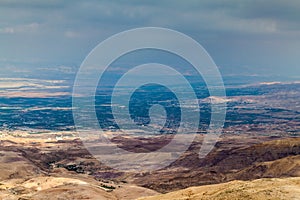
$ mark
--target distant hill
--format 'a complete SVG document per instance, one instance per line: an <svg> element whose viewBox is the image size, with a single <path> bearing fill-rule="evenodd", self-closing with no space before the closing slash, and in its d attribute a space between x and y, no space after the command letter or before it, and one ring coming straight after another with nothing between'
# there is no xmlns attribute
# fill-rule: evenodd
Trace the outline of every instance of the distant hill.
<svg viewBox="0 0 300 200"><path fill-rule="evenodd" d="M271 138L258 137L256 141L247 137L239 136L233 139L235 137L222 138L224 139L215 146L217 146L205 159L200 159L195 152L196 146L175 162L168 168L138 177L135 181L137 185L153 189L162 193L170 192L189 187L221 183L236 180L250 180L262 178L273 178L300 177L300 138L284 138L267 141Z"/></svg>

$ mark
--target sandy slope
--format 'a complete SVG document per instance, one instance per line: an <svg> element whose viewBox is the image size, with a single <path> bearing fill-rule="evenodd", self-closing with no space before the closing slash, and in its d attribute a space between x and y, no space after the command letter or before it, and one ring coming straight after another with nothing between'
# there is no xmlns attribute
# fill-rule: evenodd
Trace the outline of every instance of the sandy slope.
<svg viewBox="0 0 300 200"><path fill-rule="evenodd" d="M240 200L244 199L251 200L296 200L300 199L300 178L299 177L295 178L287 178L279 179L275 178L265 179L260 179L252 181L232 181L227 183L204 186L187 188L187 189L177 191L161 195L153 196L151 197L139 198L139 200Z"/></svg>

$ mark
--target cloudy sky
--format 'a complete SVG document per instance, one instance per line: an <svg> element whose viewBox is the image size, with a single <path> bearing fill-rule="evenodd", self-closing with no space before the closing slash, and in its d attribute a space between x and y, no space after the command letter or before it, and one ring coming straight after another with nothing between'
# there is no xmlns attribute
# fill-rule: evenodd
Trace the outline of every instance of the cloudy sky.
<svg viewBox="0 0 300 200"><path fill-rule="evenodd" d="M54 73L59 71L68 72L76 70L86 56L98 43L112 35L128 29L147 26L154 26L170 28L187 34L203 45L219 67L222 74L244 74L261 75L261 74L299 77L300 73L300 0L267 0L263 1L257 0L229 1L217 0L162 0L158 1L148 0L132 0L128 1L122 0L111 1L81 0L65 1L53 0L49 1L33 0L0 0L0 72L2 76L24 76L31 71L38 71L46 74L50 70Z"/></svg>

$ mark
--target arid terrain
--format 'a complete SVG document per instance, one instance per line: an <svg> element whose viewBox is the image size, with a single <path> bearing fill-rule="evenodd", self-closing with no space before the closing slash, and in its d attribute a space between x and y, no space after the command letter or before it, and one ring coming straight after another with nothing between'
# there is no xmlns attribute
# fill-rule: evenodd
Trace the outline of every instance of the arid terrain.
<svg viewBox="0 0 300 200"><path fill-rule="evenodd" d="M188 151L183 154L178 160L167 167L158 171L133 173L122 172L109 168L97 160L86 150L81 142L73 132L63 132L36 134L30 134L20 131L13 132L1 132L0 145L1 160L0 169L0 199L14 199L19 200L34 199L134 199L166 193L181 190L161 196L149 197L151 199L246 199L297 199L300 188L300 170L300 137L289 137L253 135L234 135L224 134L211 153L203 159L199 159L197 152L201 145L202 135L195 141ZM147 150L154 140L158 146L165 138L160 137L144 141L141 146L142 138L129 139L118 137L113 140L123 148L128 150L137 148Z"/></svg>
<svg viewBox="0 0 300 200"><path fill-rule="evenodd" d="M227 200L240 199L257 200L268 199L281 200L285 199L294 200L298 200L300 197L300 178L298 177L296 178L272 178L260 179L252 181L233 181L226 183L205 186L193 187L165 194L153 196L151 197L139 198L139 200Z"/></svg>
<svg viewBox="0 0 300 200"><path fill-rule="evenodd" d="M111 179L102 179L96 176L95 171L101 171L109 173L106 169L88 154L77 139L72 138L60 140L58 136L54 134L46 134L42 137L29 135L23 132L18 132L11 135L2 133L1 140L0 189L0 199L67 199L134 199L141 196L145 196L157 194L155 191L134 185ZM71 136L65 136L66 138Z"/></svg>

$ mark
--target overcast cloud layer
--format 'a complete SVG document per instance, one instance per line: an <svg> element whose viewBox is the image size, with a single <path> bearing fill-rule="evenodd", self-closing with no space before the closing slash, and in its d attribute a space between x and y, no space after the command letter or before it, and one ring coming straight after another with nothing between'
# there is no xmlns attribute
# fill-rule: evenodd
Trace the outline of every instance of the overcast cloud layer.
<svg viewBox="0 0 300 200"><path fill-rule="evenodd" d="M227 74L267 74L300 77L300 1L296 0L281 1L277 0L248 0L240 1L230 0L226 1L218 0L191 0L185 1L179 0L143 1L137 0L125 1L107 1L85 0L63 1L55 0L51 1L29 0L25 1L17 0L0 0L0 72L6 76L19 72L20 73L42 67L64 69L68 66L68 70L75 71L87 54L100 42L113 34L132 28L148 26L154 26L170 28L180 31L192 37L202 44L218 65L222 73Z"/></svg>

